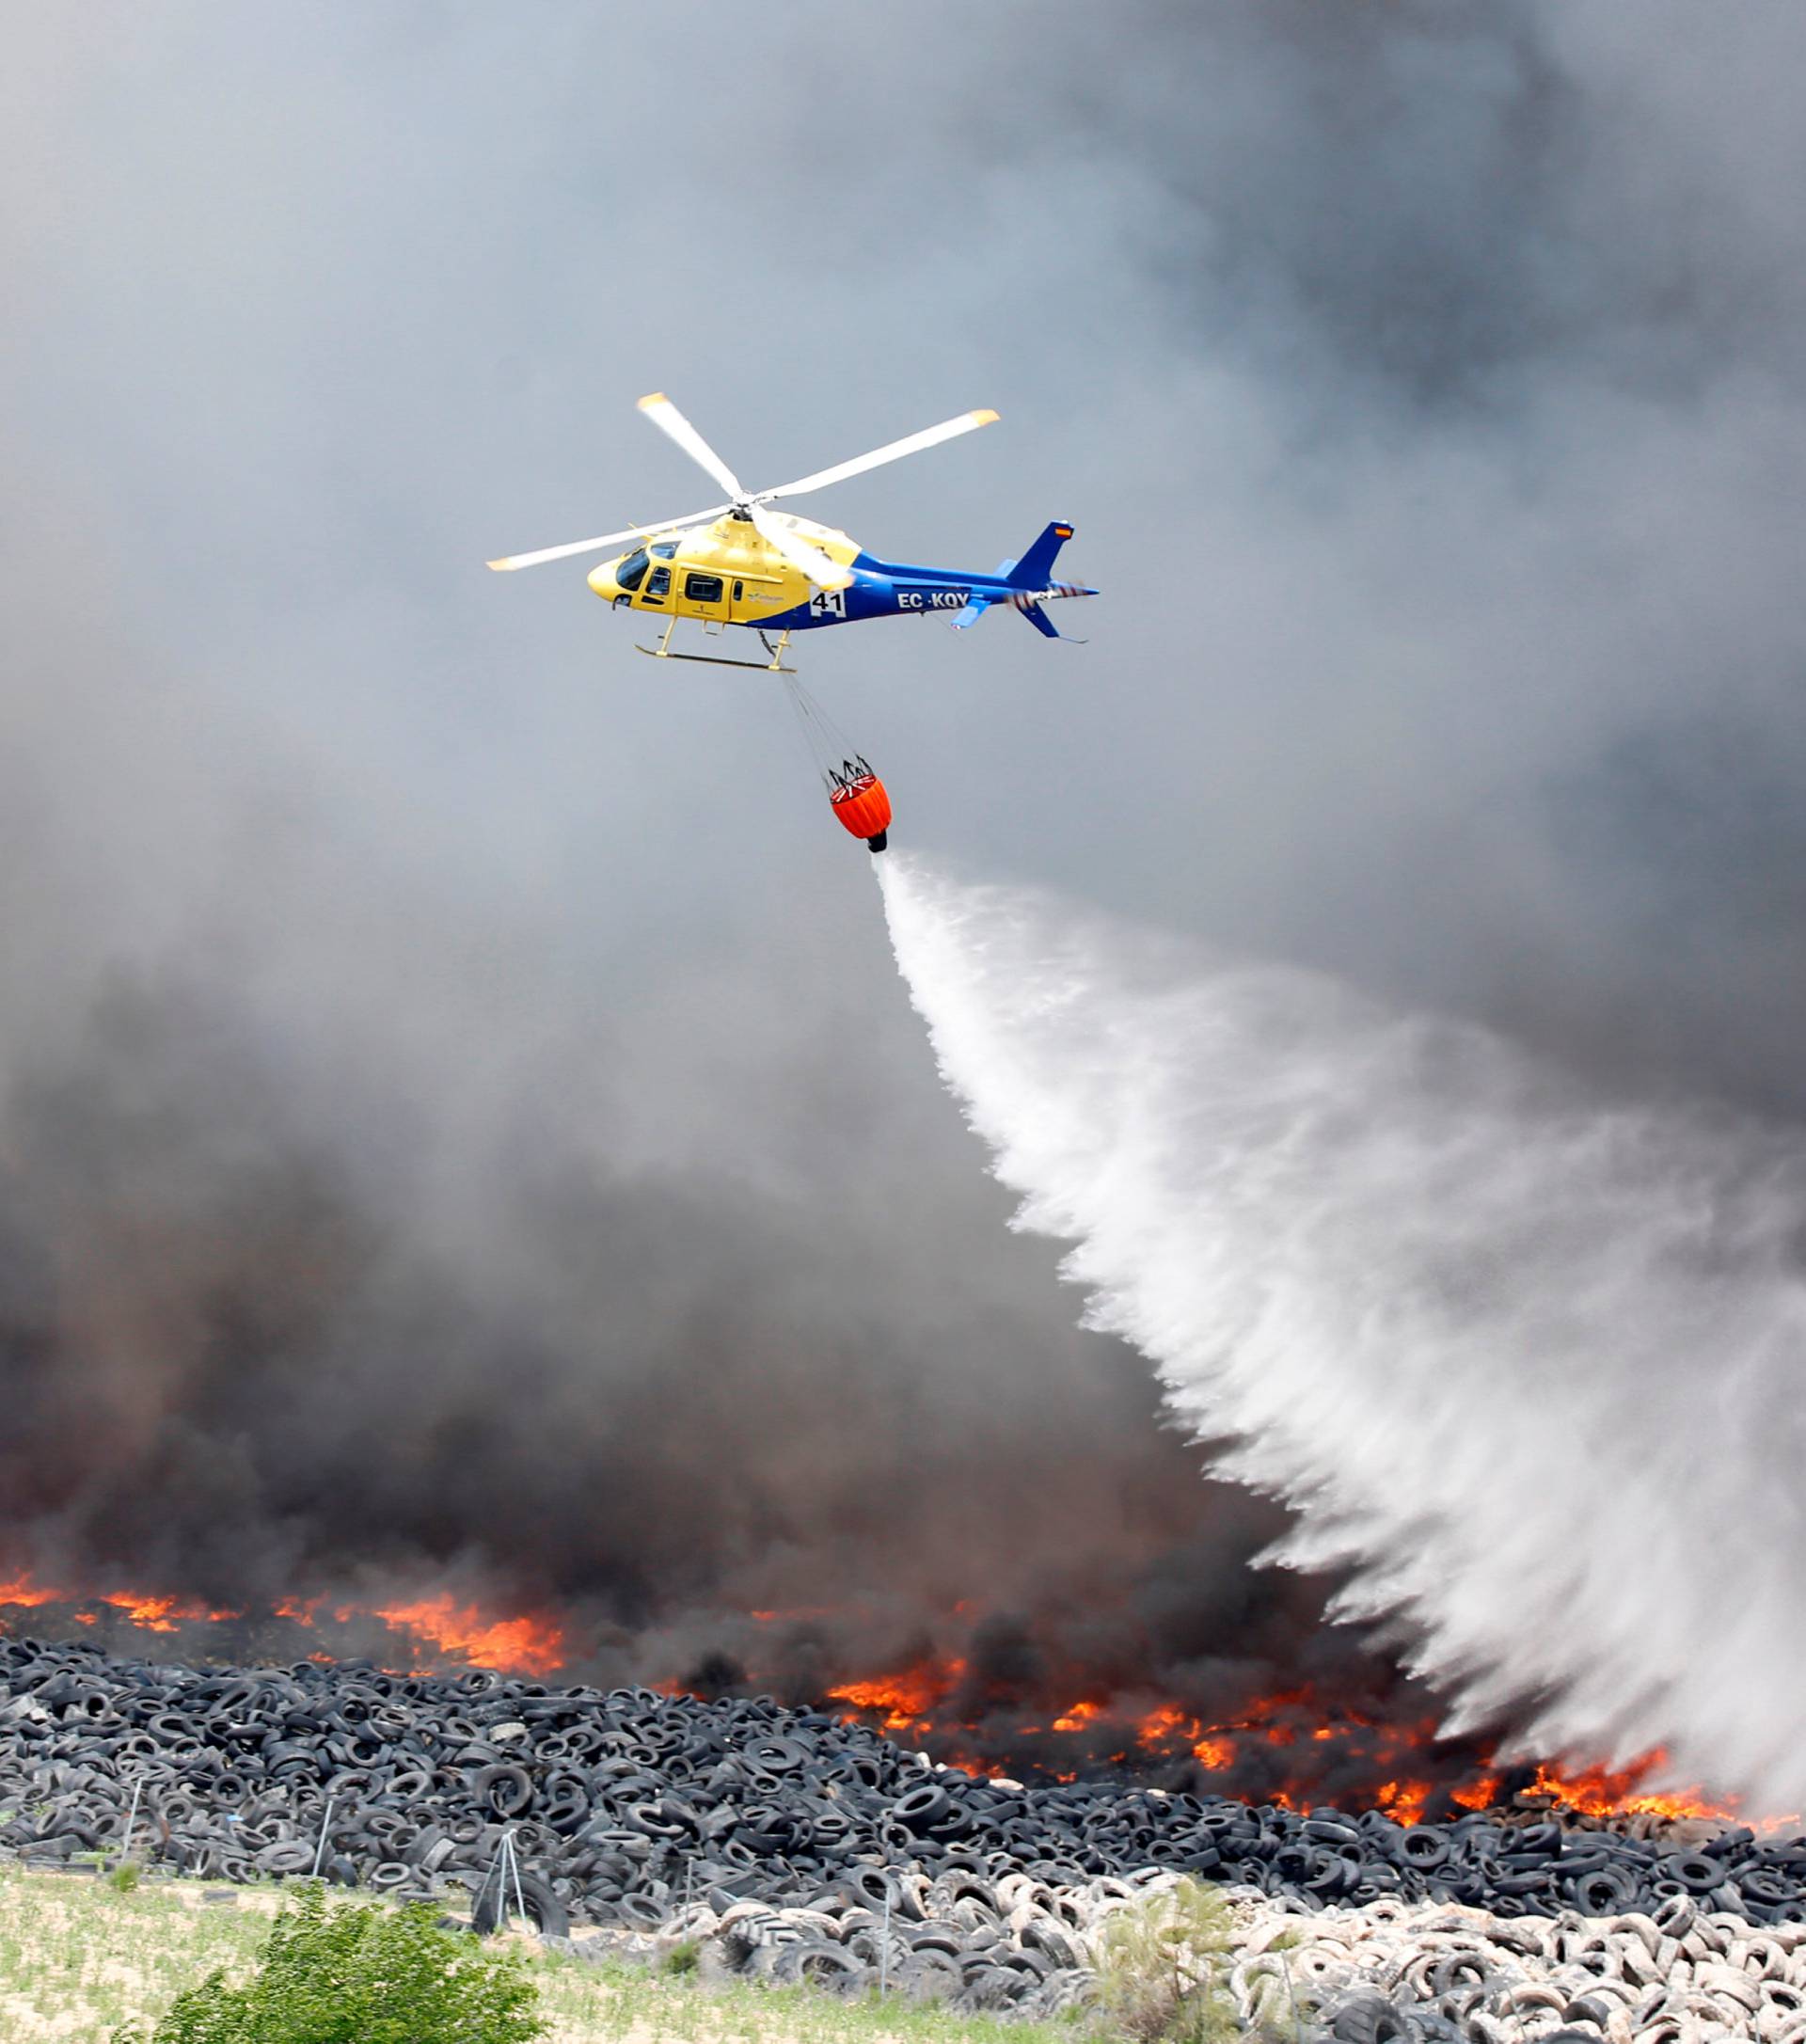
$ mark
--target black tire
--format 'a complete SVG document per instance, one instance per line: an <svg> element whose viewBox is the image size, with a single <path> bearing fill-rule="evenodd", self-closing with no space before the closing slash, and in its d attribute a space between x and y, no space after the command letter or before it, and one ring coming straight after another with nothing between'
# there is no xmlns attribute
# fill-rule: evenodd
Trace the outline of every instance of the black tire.
<svg viewBox="0 0 1806 2044"><path fill-rule="evenodd" d="M909 1791L893 1805L891 1815L895 1822L917 1833L926 1832L943 1822L953 1807L948 1793L936 1783L926 1783Z"/></svg>
<svg viewBox="0 0 1806 2044"><path fill-rule="evenodd" d="M1444 1865L1450 1857L1450 1840L1438 1826L1422 1824L1401 1832L1396 1850L1397 1859L1401 1864L1418 1872L1429 1872Z"/></svg>
<svg viewBox="0 0 1806 2044"><path fill-rule="evenodd" d="M568 1937L569 1914L565 1904L547 1881L536 1874L522 1871L518 1878L518 1900L542 1937ZM501 1918L500 1897L502 1883L493 1873L472 1909L471 1927L479 1936L492 1935ZM516 1898L515 1878L511 1874L506 1880L507 1915L513 1921Z"/></svg>
<svg viewBox="0 0 1806 2044"><path fill-rule="evenodd" d="M526 1769L514 1764L502 1763L482 1767L471 1782L470 1792L473 1798L506 1823L517 1818L530 1807L534 1798L533 1783Z"/></svg>
<svg viewBox="0 0 1806 2044"><path fill-rule="evenodd" d="M1608 1863L1578 1876L1563 1884L1574 1906L1583 1916L1605 1917L1624 1914L1635 1909L1640 1898L1640 1883L1630 1869Z"/></svg>
<svg viewBox="0 0 1806 2044"><path fill-rule="evenodd" d="M1330 2035L1339 2044L1408 2044L1415 2033L1409 2018L1392 2004L1375 1996L1351 2002L1339 2010L1330 2024Z"/></svg>
<svg viewBox="0 0 1806 2044"><path fill-rule="evenodd" d="M1658 1873L1680 1883L1689 1895L1707 1896L1723 1882L1726 1870L1720 1862L1702 1853L1675 1853L1659 1862Z"/></svg>
<svg viewBox="0 0 1806 2044"><path fill-rule="evenodd" d="M797 1965L798 1976L814 1984L844 1991L857 1984L868 1971L865 1965L857 1956L832 1942L824 1941L806 1946Z"/></svg>

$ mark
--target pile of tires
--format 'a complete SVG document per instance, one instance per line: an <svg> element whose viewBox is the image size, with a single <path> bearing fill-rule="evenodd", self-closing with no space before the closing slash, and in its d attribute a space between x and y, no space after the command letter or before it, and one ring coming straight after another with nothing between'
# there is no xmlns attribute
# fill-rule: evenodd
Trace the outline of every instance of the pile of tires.
<svg viewBox="0 0 1806 2044"><path fill-rule="evenodd" d="M64 1863L129 1849L154 1866L227 1882L309 1876L471 1909L480 1928L516 1890L498 1878L507 1835L526 1911L552 1937L581 1926L708 1939L721 1963L769 1976L949 1994L968 2006L1058 2010L1085 1985L1091 1925L1155 1875L1190 1873L1307 1912L1451 1902L1504 1919L1652 1918L1672 1904L1757 1927L1806 1914L1806 1843L1728 1830L1700 1843L1473 1814L1447 1826L1401 1827L1380 1814L1301 1813L1117 1783L1016 1784L933 1767L863 1726L762 1700L710 1703L639 1690L556 1689L483 1672L402 1678L358 1664L198 1671L110 1658L90 1647L0 1639L0 1850L31 1863Z"/></svg>
<svg viewBox="0 0 1806 2044"><path fill-rule="evenodd" d="M1515 2044L1515 2040L1612 2039L1617 2044L1686 2044L1718 2037L1795 2041L1806 2035L1806 1923L1759 1927L1734 1914L1702 1909L1693 1900L1672 1896L1653 1914L1504 1918L1459 1906L1381 1902L1361 1909L1299 1913L1262 1897L1244 1912L1226 1982L1239 2022L1247 2033L1291 2036L1301 2026L1344 2044L1386 2044L1393 2039L1436 2044Z"/></svg>

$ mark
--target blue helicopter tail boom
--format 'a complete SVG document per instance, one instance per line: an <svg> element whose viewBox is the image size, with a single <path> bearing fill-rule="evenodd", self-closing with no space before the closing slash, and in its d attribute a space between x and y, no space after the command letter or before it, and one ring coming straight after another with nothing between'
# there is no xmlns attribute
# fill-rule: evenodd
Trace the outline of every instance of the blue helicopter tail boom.
<svg viewBox="0 0 1806 2044"><path fill-rule="evenodd" d="M1011 592L1039 591L1047 586L1054 562L1064 543L1072 536L1073 527L1056 520L1047 525L1023 556L1002 561L996 572ZM953 621L954 628L970 628L998 601L1009 601L1043 636L1063 637L1037 603L1023 603L1015 596L975 592Z"/></svg>

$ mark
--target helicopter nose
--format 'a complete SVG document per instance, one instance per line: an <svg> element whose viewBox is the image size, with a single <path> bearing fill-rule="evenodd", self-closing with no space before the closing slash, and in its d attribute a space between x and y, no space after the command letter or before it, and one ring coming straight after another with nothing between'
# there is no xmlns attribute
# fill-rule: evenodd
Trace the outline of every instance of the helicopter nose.
<svg viewBox="0 0 1806 2044"><path fill-rule="evenodd" d="M618 560L611 560L597 566L587 576L588 585L594 594L606 599L612 599L623 593L615 578L615 570L619 564Z"/></svg>

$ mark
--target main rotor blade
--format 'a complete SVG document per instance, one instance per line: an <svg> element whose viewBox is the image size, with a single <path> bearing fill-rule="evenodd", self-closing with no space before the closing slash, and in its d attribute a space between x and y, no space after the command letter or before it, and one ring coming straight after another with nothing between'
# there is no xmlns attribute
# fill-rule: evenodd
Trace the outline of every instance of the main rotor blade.
<svg viewBox="0 0 1806 2044"><path fill-rule="evenodd" d="M762 504L756 501L748 506L751 520L763 537L814 582L826 590L845 589L853 579L850 572L781 521L779 515L767 512Z"/></svg>
<svg viewBox="0 0 1806 2044"><path fill-rule="evenodd" d="M640 539L676 528L695 525L721 515L730 506L719 505L704 511L670 520L633 526L617 532L490 561L485 564L495 571L510 571L602 548L632 539Z"/></svg>
<svg viewBox="0 0 1806 2044"><path fill-rule="evenodd" d="M817 489L936 445L997 420L995 410L978 409L885 445L879 449L773 489L758 492L762 502Z"/></svg>
<svg viewBox="0 0 1806 2044"><path fill-rule="evenodd" d="M748 494L737 477L676 406L662 392L650 394L638 400L638 407L710 475L734 501L742 500Z"/></svg>

